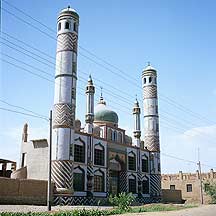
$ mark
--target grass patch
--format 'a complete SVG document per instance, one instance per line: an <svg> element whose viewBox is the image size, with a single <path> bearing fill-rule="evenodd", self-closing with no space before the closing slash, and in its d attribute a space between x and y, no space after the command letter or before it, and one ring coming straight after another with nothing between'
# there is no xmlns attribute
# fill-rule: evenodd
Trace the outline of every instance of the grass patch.
<svg viewBox="0 0 216 216"><path fill-rule="evenodd" d="M121 214L130 213L150 212L167 211L181 210L182 209L197 207L197 205L184 205L166 204L150 204L146 205L137 207L133 207L129 209L125 209L125 210L117 208L112 209L104 210L97 209L93 210L79 209L71 211L65 211L47 212L39 213L35 212L21 213L14 213L6 212L0 213L1 216L104 216Z"/></svg>

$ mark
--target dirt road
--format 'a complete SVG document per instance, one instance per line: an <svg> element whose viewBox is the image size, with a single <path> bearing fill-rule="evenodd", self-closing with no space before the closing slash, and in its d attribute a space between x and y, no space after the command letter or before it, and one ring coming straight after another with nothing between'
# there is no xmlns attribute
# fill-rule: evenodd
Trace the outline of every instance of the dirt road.
<svg viewBox="0 0 216 216"><path fill-rule="evenodd" d="M177 211L173 211L157 212L148 212L138 213L134 213L119 215L118 216L153 216L216 216L216 205L202 205L204 206L194 207L196 208L185 209Z"/></svg>

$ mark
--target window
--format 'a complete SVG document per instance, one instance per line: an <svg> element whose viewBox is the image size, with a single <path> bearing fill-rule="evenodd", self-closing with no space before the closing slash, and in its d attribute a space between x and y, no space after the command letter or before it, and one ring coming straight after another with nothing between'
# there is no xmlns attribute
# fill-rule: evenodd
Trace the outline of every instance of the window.
<svg viewBox="0 0 216 216"><path fill-rule="evenodd" d="M118 132L118 142L121 143L122 143L122 133L120 132Z"/></svg>
<svg viewBox="0 0 216 216"><path fill-rule="evenodd" d="M170 190L175 190L175 185L170 185Z"/></svg>
<svg viewBox="0 0 216 216"><path fill-rule="evenodd" d="M149 77L149 83L153 82L152 81L152 77Z"/></svg>
<svg viewBox="0 0 216 216"><path fill-rule="evenodd" d="M144 78L144 84L146 84L146 78Z"/></svg>
<svg viewBox="0 0 216 216"><path fill-rule="evenodd" d="M192 184L187 184L186 186L187 192L192 192Z"/></svg>
<svg viewBox="0 0 216 216"><path fill-rule="evenodd" d="M107 134L107 139L110 140L112 139L112 130L109 128L108 127Z"/></svg>
<svg viewBox="0 0 216 216"><path fill-rule="evenodd" d="M70 29L70 25L69 22L66 22L65 25L65 29Z"/></svg>
<svg viewBox="0 0 216 216"><path fill-rule="evenodd" d="M84 186L85 180L84 171L79 170L79 173L74 173L73 176L73 185L74 191L84 191Z"/></svg>
<svg viewBox="0 0 216 216"><path fill-rule="evenodd" d="M58 26L58 31L62 30L61 29L61 23L59 23Z"/></svg>
<svg viewBox="0 0 216 216"><path fill-rule="evenodd" d="M97 192L103 192L104 190L103 175L95 175L94 178L94 191Z"/></svg>
<svg viewBox="0 0 216 216"><path fill-rule="evenodd" d="M75 21L73 24L73 29L76 33L77 31L77 25Z"/></svg>
<svg viewBox="0 0 216 216"><path fill-rule="evenodd" d="M142 193L144 194L148 194L149 192L149 180L147 179L145 180L143 180L142 183Z"/></svg>
<svg viewBox="0 0 216 216"><path fill-rule="evenodd" d="M130 154L132 155L128 156L128 169L130 170L134 170L135 172L136 168L136 161L135 154Z"/></svg>
<svg viewBox="0 0 216 216"><path fill-rule="evenodd" d="M134 176L134 179L129 179L129 192L134 193L136 193L136 179Z"/></svg>
<svg viewBox="0 0 216 216"><path fill-rule="evenodd" d="M158 172L162 171L161 170L160 165L160 161L158 164Z"/></svg>
<svg viewBox="0 0 216 216"><path fill-rule="evenodd" d="M95 146L94 153L94 163L95 165L99 165L104 166L104 156L105 158L104 153L104 147L102 146L97 145L99 146Z"/></svg>
<svg viewBox="0 0 216 216"><path fill-rule="evenodd" d="M22 153L22 158L21 167L27 166L26 165L26 153Z"/></svg>
<svg viewBox="0 0 216 216"><path fill-rule="evenodd" d="M115 131L113 131L113 136L112 140L115 141L117 140L117 132Z"/></svg>
<svg viewBox="0 0 216 216"><path fill-rule="evenodd" d="M79 145L75 144L74 147L74 161L76 162L80 162L84 163L85 161L85 146L83 145Z"/></svg>
<svg viewBox="0 0 216 216"><path fill-rule="evenodd" d="M142 161L142 172L148 172L148 158L143 158Z"/></svg>

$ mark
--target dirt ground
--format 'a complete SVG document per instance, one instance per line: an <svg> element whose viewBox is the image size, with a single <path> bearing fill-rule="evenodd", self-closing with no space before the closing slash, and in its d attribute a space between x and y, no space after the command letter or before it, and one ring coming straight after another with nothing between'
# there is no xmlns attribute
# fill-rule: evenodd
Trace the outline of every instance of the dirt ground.
<svg viewBox="0 0 216 216"><path fill-rule="evenodd" d="M118 216L216 216L216 205L204 205L198 207L176 211L156 212L150 212L136 213L132 213L120 215ZM47 206L40 206L20 205L0 205L0 212L31 212L29 211L38 212L42 212L47 210ZM76 208L76 209L80 208L80 209L84 208L89 209L97 208L98 207L86 206L56 206L51 209L55 211L58 210L71 210ZM111 207L100 207L100 209L105 209Z"/></svg>
<svg viewBox="0 0 216 216"><path fill-rule="evenodd" d="M126 214L118 215L121 216L156 216L216 216L216 205L202 205L204 206L194 207L196 208L185 209L177 211L173 211L155 212L149 212Z"/></svg>

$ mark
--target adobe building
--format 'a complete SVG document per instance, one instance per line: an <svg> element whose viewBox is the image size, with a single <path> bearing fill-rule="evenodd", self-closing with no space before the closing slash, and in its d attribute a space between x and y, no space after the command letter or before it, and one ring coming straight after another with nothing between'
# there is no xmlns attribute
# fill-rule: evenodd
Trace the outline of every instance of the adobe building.
<svg viewBox="0 0 216 216"><path fill-rule="evenodd" d="M162 189L179 190L181 190L182 194L182 199L190 203L200 203L201 198L200 179L200 175L198 171L195 172L197 173L184 173L181 171L177 174L163 174L162 177ZM210 203L211 199L205 192L205 185L211 183L215 182L216 184L216 172L214 172L211 168L210 172L201 174L202 179L203 191L203 200L205 204Z"/></svg>

